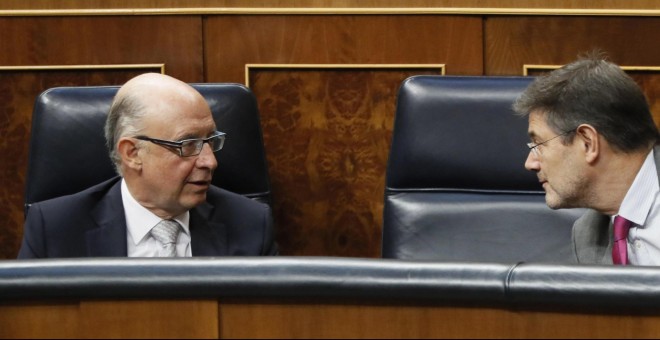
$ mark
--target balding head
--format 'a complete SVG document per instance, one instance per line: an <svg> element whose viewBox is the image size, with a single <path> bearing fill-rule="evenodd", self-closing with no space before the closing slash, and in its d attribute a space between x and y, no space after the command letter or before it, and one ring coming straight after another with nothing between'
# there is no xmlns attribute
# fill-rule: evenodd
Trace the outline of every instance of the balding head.
<svg viewBox="0 0 660 340"><path fill-rule="evenodd" d="M132 78L121 87L115 96L105 124L105 138L110 157L118 174L122 175L121 159L116 150L117 143L121 137L139 135L143 128L143 119L147 116L158 112L169 105L173 100L194 102L204 100L200 93L188 84L172 77L157 73L145 73Z"/></svg>
<svg viewBox="0 0 660 340"><path fill-rule="evenodd" d="M125 97L133 97L140 101L143 105L151 108L152 105L162 102L162 100L176 96L179 98L187 97L191 100L195 100L202 99L201 95L193 88L188 84L167 75L156 73L145 73L131 79L121 87L116 96L115 101L120 100Z"/></svg>

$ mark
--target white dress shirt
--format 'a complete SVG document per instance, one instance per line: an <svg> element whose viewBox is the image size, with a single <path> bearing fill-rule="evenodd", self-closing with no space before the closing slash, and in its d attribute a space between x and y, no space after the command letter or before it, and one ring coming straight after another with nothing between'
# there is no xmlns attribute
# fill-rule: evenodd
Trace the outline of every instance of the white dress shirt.
<svg viewBox="0 0 660 340"><path fill-rule="evenodd" d="M660 198L659 200L660 190L657 171L652 149L645 160L634 181L625 196L618 214L631 221L633 225L630 229L627 239L628 259L630 264L656 266L660 265Z"/></svg>
<svg viewBox="0 0 660 340"><path fill-rule="evenodd" d="M161 246L160 242L153 238L150 233L151 229L159 223L162 219L138 203L129 191L124 179L122 179L121 186L121 192L127 227L127 243L128 257L158 257L158 252ZM185 213L174 218L181 226L182 230L178 238L176 245L177 257L192 257L191 240L189 228L189 211Z"/></svg>

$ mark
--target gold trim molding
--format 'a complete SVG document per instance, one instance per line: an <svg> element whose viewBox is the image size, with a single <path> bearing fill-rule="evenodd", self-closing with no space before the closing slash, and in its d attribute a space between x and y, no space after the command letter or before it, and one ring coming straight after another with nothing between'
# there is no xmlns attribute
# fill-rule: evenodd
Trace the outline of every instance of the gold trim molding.
<svg viewBox="0 0 660 340"><path fill-rule="evenodd" d="M559 68L564 65L545 65L523 64L523 75L528 76L530 71L536 70L537 71L545 71L554 70ZM620 66L622 70L627 71L647 71L660 72L660 66Z"/></svg>
<svg viewBox="0 0 660 340"><path fill-rule="evenodd" d="M245 85L250 88L249 79L250 69L293 69L297 70L304 69L323 69L327 70L336 69L353 69L357 70L372 69L427 69L440 71L440 75L445 75L446 69L446 64L245 64Z"/></svg>
<svg viewBox="0 0 660 340"><path fill-rule="evenodd" d="M0 66L0 71L33 71L40 70L38 71L49 70L87 70L120 69L131 69L154 68L160 69L160 74L165 74L165 63L159 64L113 64L91 65L32 65L10 66Z"/></svg>
<svg viewBox="0 0 660 340"><path fill-rule="evenodd" d="M129 8L107 9L33 9L11 10L0 10L0 16L99 16L122 15L371 15L409 15L430 14L475 15L532 15L585 16L660 16L660 9L592 9L586 8L576 9L542 8L510 8L466 7L416 7L394 8L390 7L380 8L333 8L329 7L321 8L250 8L228 7L200 7L196 8Z"/></svg>

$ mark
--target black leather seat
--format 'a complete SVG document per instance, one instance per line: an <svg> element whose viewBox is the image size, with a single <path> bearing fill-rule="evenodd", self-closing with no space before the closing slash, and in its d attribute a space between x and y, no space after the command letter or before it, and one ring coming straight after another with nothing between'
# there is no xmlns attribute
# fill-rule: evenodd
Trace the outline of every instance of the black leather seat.
<svg viewBox="0 0 660 340"><path fill-rule="evenodd" d="M521 262L527 261L546 262L572 262L571 237L572 223L583 213L581 209L553 211L545 205L544 194L535 174L526 170L524 164L528 152L527 120L514 115L510 107L514 100L533 79L529 77L479 77L415 76L404 81L399 92L391 149L387 166L382 253L385 258L456 261Z"/></svg>
<svg viewBox="0 0 660 340"><path fill-rule="evenodd" d="M118 86L86 87L88 86L51 88L38 95L33 112L25 195L26 213L31 203L77 192L112 177L116 176L107 152L103 131L106 116ZM218 164L212 184L269 204L271 197L270 186L257 104L252 92L243 85L235 84L192 84L205 98L209 104L218 129L228 134L223 150L216 153Z"/></svg>

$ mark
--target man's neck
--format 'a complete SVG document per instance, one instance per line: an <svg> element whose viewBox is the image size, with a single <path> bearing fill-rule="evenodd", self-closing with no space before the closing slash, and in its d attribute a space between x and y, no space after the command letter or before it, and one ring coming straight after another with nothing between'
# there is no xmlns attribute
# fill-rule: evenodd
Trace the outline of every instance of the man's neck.
<svg viewBox="0 0 660 340"><path fill-rule="evenodd" d="M594 209L608 216L616 215L619 211L621 204L640 170L650 150L650 149L631 153L617 152L613 151L605 154L599 165L594 169L593 178L598 179L594 183L589 206Z"/></svg>

